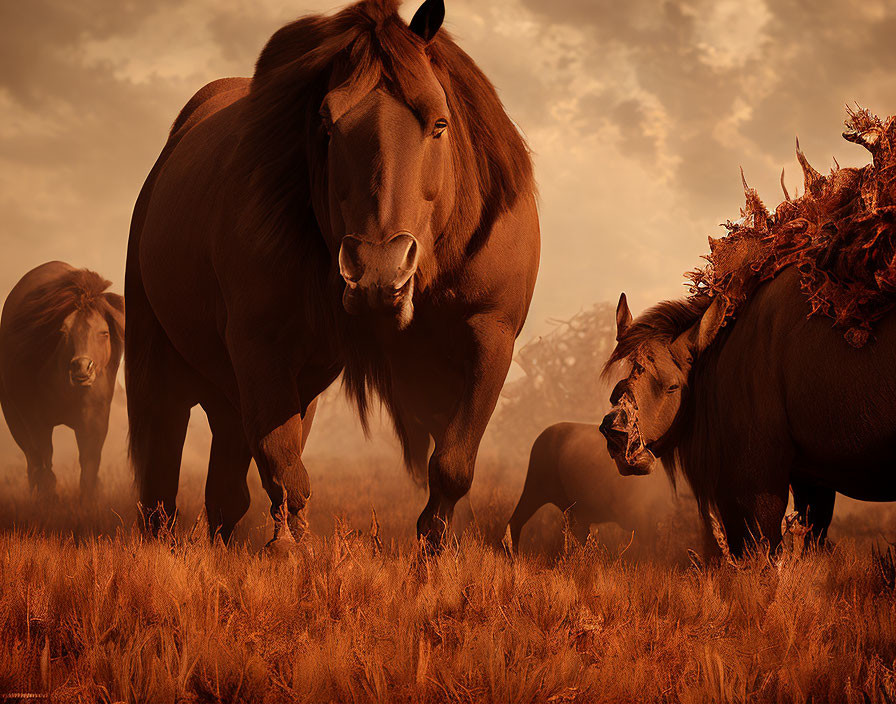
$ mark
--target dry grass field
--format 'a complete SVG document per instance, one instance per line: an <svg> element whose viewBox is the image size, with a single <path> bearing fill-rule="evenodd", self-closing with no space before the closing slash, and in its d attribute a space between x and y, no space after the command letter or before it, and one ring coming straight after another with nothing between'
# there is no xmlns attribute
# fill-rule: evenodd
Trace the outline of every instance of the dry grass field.
<svg viewBox="0 0 896 704"><path fill-rule="evenodd" d="M896 514L888 509L840 510L830 533L837 545L830 553L796 556L791 548L773 561L758 555L738 565L707 568L687 556L700 543L688 501L661 527L659 544L648 545L603 527L585 549L563 540L561 516L545 508L524 532L523 555L512 561L497 546L523 479L524 466L507 466L490 454L483 458L471 498L459 507L456 538L439 557L422 557L413 539L413 524L426 495L412 486L394 460L372 458L349 466L317 448L312 468L311 534L292 555L276 558L258 553L271 531L257 478L252 477L253 504L231 548L209 545L201 523L201 447L186 457L178 532L167 541L145 542L134 528L134 503L120 448L111 441L103 499L93 506L78 506L73 493L78 479L72 458L59 451L60 500L52 505L36 503L25 492L23 471L11 450L0 478L0 693L51 692L55 702L707 702L896 702L896 598L892 550L884 538L896 538ZM372 507L377 511L381 549L370 534Z"/></svg>

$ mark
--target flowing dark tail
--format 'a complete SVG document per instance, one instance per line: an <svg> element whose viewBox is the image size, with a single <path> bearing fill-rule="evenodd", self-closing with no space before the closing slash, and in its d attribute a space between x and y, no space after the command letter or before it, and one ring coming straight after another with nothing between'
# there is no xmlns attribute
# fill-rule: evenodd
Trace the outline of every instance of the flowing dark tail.
<svg viewBox="0 0 896 704"><path fill-rule="evenodd" d="M153 313L143 288L138 269L129 263L126 274L125 295L128 307L128 317L125 338L125 350L124 365L129 425L129 455L135 474L135 483L142 490L149 468L146 461L150 453L152 440L151 425L146 408L147 399L152 395L152 380L148 377L152 358L160 354L160 337L164 332Z"/></svg>

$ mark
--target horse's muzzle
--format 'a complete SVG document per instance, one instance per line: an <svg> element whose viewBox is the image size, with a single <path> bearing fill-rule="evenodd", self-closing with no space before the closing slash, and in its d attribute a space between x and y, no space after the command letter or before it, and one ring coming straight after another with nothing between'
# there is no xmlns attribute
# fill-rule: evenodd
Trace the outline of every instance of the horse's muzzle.
<svg viewBox="0 0 896 704"><path fill-rule="evenodd" d="M618 411L613 411L605 416L598 429L606 439L609 453L614 457L624 455L628 441L628 435L625 429L624 421L620 423Z"/></svg>
<svg viewBox="0 0 896 704"><path fill-rule="evenodd" d="M620 473L625 476L649 474L656 458L652 451L647 447L638 428L636 414L627 408L628 404L624 401L606 415L599 426L599 431L603 434L607 441L608 452L615 462Z"/></svg>
<svg viewBox="0 0 896 704"><path fill-rule="evenodd" d="M413 299L414 277L419 263L419 247L416 239L408 233L399 233L386 242L372 242L350 235L343 238L339 253L339 271L346 284L342 305L349 314L357 315L371 313L394 318L400 329L407 327L413 317Z"/></svg>
<svg viewBox="0 0 896 704"><path fill-rule="evenodd" d="M85 356L81 356L71 360L69 368L69 379L72 386L79 387L90 387L94 382L96 378L96 366L93 360Z"/></svg>

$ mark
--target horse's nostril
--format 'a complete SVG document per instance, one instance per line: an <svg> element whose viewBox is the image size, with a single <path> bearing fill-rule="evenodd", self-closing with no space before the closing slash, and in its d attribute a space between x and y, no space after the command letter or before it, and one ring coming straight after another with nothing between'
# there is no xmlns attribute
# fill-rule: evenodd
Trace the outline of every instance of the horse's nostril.
<svg viewBox="0 0 896 704"><path fill-rule="evenodd" d="M411 271L416 269L418 261L419 250L417 240L411 236L405 234L405 237L409 240L404 260L404 269Z"/></svg>
<svg viewBox="0 0 896 704"><path fill-rule="evenodd" d="M349 235L343 238L338 255L338 261L340 274L347 282L356 283L360 280L364 272L364 267L359 254L361 242L358 238Z"/></svg>

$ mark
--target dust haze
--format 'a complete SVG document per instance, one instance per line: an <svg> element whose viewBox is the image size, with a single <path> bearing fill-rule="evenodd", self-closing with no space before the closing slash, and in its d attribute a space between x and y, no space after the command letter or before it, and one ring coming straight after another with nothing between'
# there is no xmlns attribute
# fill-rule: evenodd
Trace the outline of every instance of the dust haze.
<svg viewBox="0 0 896 704"><path fill-rule="evenodd" d="M683 294L682 273L698 264L709 234L719 235L718 223L737 216L743 198L738 167L769 203L777 203L781 167L791 190L800 182L792 148L795 135L816 167L823 170L835 156L843 166L866 163L865 151L839 138L844 103L855 101L881 114L891 114L896 85L896 7L885 1L765 2L550 0L448 0L446 26L492 81L534 151L543 240L540 279L521 344L553 330L552 319L567 320L595 302L614 301L623 288L636 311L657 300ZM258 51L273 31L298 15L336 9L341 3L215 1L132 3L90 0L76 4L37 0L0 5L0 287L4 296L23 273L43 261L59 259L100 271L121 293L128 226L133 203L180 107L198 87L219 76L250 75ZM314 458L342 457L329 471L352 467L363 454L387 458L401 472L388 428L377 427L369 444L335 392L328 393L307 450L313 482L320 482ZM125 466L126 426L121 389L104 453L104 474ZM204 472L209 436L202 416L193 418L184 464L187 471ZM76 453L68 431L57 429L56 463L63 485L76 483ZM0 452L7 482L24 483L23 459L4 426L0 432ZM535 435L520 432L505 476L511 495L522 485L525 454ZM596 420L604 409L604 394L576 419ZM402 9L407 17L417 7L413 2ZM516 366L510 378L524 376Z"/></svg>

